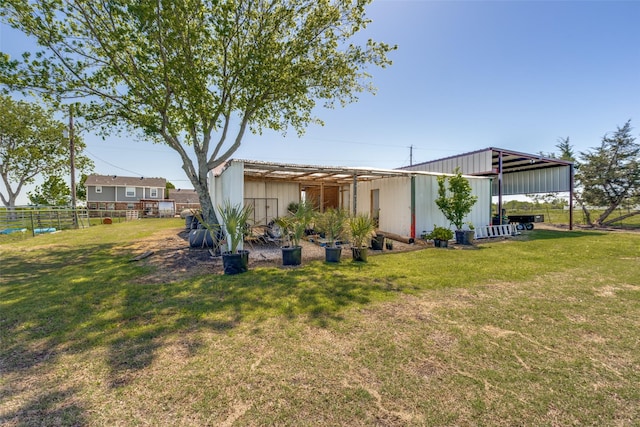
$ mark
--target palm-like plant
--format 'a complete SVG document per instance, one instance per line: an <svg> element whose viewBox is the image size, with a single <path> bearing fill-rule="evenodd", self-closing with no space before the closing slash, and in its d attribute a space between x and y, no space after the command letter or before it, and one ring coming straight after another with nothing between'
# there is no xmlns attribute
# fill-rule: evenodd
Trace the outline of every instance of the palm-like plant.
<svg viewBox="0 0 640 427"><path fill-rule="evenodd" d="M349 231L351 239L351 243L353 247L360 248L368 246L367 244L374 235L375 237L375 229L373 220L368 215L362 214L358 214L355 216L350 218L348 222L349 224Z"/></svg>
<svg viewBox="0 0 640 427"><path fill-rule="evenodd" d="M246 205L243 206L239 204L232 205L229 200L226 200L223 205L217 208L223 223L222 225L228 240L229 246L229 252L235 254L240 243L243 239L246 228L247 222L252 213L252 205Z"/></svg>
<svg viewBox="0 0 640 427"><path fill-rule="evenodd" d="M343 209L338 209L330 208L322 213L315 216L315 229L320 232L325 234L325 239L326 237L328 247L335 247L335 243L342 238L345 233L347 224L348 212Z"/></svg>
<svg viewBox="0 0 640 427"><path fill-rule="evenodd" d="M313 219L313 205L306 201L302 201L297 205L297 209L293 214L291 224L291 238L294 246L299 246L302 238Z"/></svg>
<svg viewBox="0 0 640 427"><path fill-rule="evenodd" d="M303 200L302 202L289 205L296 209L287 216L276 218L275 223L281 228L282 233L293 247L300 246L300 242L306 230L313 219L314 215L314 208L312 204Z"/></svg>

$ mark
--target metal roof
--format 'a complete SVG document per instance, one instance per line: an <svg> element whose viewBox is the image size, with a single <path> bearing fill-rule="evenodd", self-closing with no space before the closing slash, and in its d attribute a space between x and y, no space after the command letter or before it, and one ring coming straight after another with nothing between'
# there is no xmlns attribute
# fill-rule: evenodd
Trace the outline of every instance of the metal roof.
<svg viewBox="0 0 640 427"><path fill-rule="evenodd" d="M298 182L320 183L349 184L353 182L354 178L360 181L368 181L388 177L409 176L419 174L435 175L434 173L426 172L419 172L391 169L332 166L307 165L267 162L261 161L234 159L230 161L242 162L244 166L244 174L247 179L263 179L282 180Z"/></svg>
<svg viewBox="0 0 640 427"><path fill-rule="evenodd" d="M516 151L493 147L489 148L438 159L402 167L403 170L421 170L421 168L428 168L428 170L435 171L431 166L436 166L442 164L449 164L452 162L456 164L464 164L464 160L486 154L490 154L491 158L490 165L483 163L479 169L471 170L462 167L461 170L464 173L477 176L495 176L499 174L500 170L500 157L502 157L502 173L504 174L550 168L571 166L572 162L554 158L546 157L541 155L524 153Z"/></svg>
<svg viewBox="0 0 640 427"><path fill-rule="evenodd" d="M504 149L492 147L488 148L492 153L492 163L494 175L499 167L500 156L502 153L502 165L503 173L510 173L543 169L553 167L572 166L572 162L559 159L551 158L539 155L522 153Z"/></svg>

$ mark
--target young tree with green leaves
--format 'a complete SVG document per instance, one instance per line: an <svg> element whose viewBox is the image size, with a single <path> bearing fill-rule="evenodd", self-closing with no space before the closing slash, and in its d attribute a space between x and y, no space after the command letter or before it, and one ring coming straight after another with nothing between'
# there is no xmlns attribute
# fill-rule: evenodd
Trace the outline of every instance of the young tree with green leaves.
<svg viewBox="0 0 640 427"><path fill-rule="evenodd" d="M477 201L478 197L473 195L471 186L468 179L463 176L457 167L453 176L446 176L442 175L437 177L438 187L438 197L435 202L447 220L456 227L457 230L461 230L463 226L465 217L470 213L473 206Z"/></svg>
<svg viewBox="0 0 640 427"><path fill-rule="evenodd" d="M86 202L87 198L86 180L88 176L86 173L82 173L80 179L80 180L76 186L76 199L79 201Z"/></svg>
<svg viewBox="0 0 640 427"><path fill-rule="evenodd" d="M165 185L165 193L164 197L167 198L169 198L169 191L170 189L174 189L176 188L174 184L168 181L167 181Z"/></svg>
<svg viewBox="0 0 640 427"><path fill-rule="evenodd" d="M65 206L69 205L71 198L71 190L64 180L56 176L52 176L45 180L41 186L37 186L33 191L28 193L28 196L31 203L36 205L55 206Z"/></svg>
<svg viewBox="0 0 640 427"><path fill-rule="evenodd" d="M0 192L0 198L5 206L10 207L15 206L16 200L25 185L33 183L37 176L54 177L59 177L69 172L70 165L69 161L70 147L67 139L64 135L65 125L54 119L52 112L44 109L37 105L22 101L16 101L6 95L0 95L0 176L7 192ZM90 161L80 154L85 145L78 137L76 143L76 160L85 167L90 166Z"/></svg>
<svg viewBox="0 0 640 427"><path fill-rule="evenodd" d="M181 157L183 169L198 193L205 218L214 223L215 215L208 189L208 172L227 161L238 148L247 130L259 134L264 128L284 132L291 127L301 135L308 124L321 122L315 115L317 105L331 107L356 101L359 93L372 90L368 68L374 66L385 67L391 63L387 55L394 47L370 40L360 46L350 40L369 23L364 9L371 0L188 0L181 1L79 0L40 2L24 0L4 0L1 14L4 21L36 39L47 50L34 56L27 55L23 61L0 60L0 72L10 86L44 91L53 97L74 96L87 100L86 116L91 119L103 119L106 127L123 126L140 131L147 137L170 146Z"/></svg>

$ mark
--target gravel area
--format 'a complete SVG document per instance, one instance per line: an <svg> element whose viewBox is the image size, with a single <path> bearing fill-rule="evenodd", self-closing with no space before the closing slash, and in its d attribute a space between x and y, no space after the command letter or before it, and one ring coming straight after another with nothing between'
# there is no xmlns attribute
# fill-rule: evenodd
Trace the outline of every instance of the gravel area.
<svg viewBox="0 0 640 427"><path fill-rule="evenodd" d="M151 272L143 277L138 281L144 283L164 283L208 273L223 274L222 261L221 256L213 256L208 249L195 249L189 247L188 238L188 231L172 229L159 232L148 238L139 241L123 249L132 250L135 256L151 252L149 256L138 261L143 265L153 267ZM249 267L260 266L270 266L284 268L298 268L282 266L282 252L279 245L272 243L267 244L259 243L246 244L245 249L249 250ZM303 240L301 243L303 262L311 260L324 260L324 248L318 244ZM424 243L408 244L393 240L393 250L376 251L369 249L370 257L383 252L402 252L420 249L424 247ZM342 260L351 260L351 251L348 245L343 248L342 255Z"/></svg>

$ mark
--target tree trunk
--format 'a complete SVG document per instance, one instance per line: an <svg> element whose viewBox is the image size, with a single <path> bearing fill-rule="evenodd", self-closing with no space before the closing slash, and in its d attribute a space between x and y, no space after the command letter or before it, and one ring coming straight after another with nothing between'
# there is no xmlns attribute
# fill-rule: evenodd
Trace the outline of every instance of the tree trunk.
<svg viewBox="0 0 640 427"><path fill-rule="evenodd" d="M203 220L210 224L219 224L216 213L215 208L213 205L210 194L207 187L200 184L201 183L197 181L192 183L199 197Z"/></svg>
<svg viewBox="0 0 640 427"><path fill-rule="evenodd" d="M609 206L600 216L596 221L597 226L603 226L606 219L618 206L619 204L616 203Z"/></svg>
<svg viewBox="0 0 640 427"><path fill-rule="evenodd" d="M593 227L593 224L591 219L591 215L589 211L585 205L582 201L578 199L577 201L581 208L583 212L587 225Z"/></svg>
<svg viewBox="0 0 640 427"><path fill-rule="evenodd" d="M624 215L622 215L613 219L603 222L603 225L607 226L611 225L616 222L638 215L640 215L640 211L635 211Z"/></svg>

